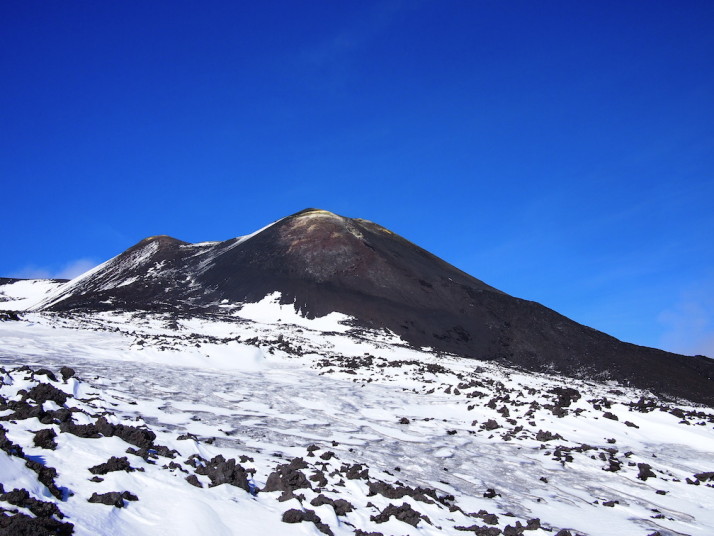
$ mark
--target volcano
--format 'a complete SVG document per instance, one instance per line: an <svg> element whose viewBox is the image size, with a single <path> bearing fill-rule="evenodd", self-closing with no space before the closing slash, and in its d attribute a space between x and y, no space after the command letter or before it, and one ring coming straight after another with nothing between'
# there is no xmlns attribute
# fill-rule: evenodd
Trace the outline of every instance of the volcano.
<svg viewBox="0 0 714 536"><path fill-rule="evenodd" d="M116 309L230 315L231 305L257 301L278 291L282 303L291 304L304 316L314 319L336 311L353 317L356 323L369 328L390 330L411 345L480 360L494 360L531 371L550 372L599 380L610 380L714 406L714 360L701 356L690 357L630 344L573 321L538 303L513 297L469 275L387 229L369 221L344 217L323 210L307 209L276 222L250 235L221 242L188 243L166 236L148 237L114 258L61 287L37 307L41 310L63 311Z"/></svg>

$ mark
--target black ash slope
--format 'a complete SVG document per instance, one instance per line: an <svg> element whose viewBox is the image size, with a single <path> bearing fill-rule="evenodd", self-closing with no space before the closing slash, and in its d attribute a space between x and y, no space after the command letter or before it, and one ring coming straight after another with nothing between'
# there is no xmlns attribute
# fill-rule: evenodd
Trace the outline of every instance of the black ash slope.
<svg viewBox="0 0 714 536"><path fill-rule="evenodd" d="M577 323L537 303L512 297L470 276L401 237L369 221L341 217L325 211L309 209L283 219L249 238L193 245L167 237L152 237L137 244L82 280L72 283L44 307L55 310L124 308L219 312L219 302L256 301L277 290L285 303L293 303L305 316L316 317L337 311L353 316L371 327L388 328L413 344L478 359L496 359L537 371L552 370L571 375L618 380L638 387L714 405L714 361L707 358L683 356L629 344Z"/></svg>

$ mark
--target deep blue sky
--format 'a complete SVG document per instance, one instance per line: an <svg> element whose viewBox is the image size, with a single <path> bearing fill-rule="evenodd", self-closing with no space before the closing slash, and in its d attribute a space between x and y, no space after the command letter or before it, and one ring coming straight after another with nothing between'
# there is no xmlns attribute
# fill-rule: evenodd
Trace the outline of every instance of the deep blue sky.
<svg viewBox="0 0 714 536"><path fill-rule="evenodd" d="M0 4L0 169L2 204L0 276L66 275L115 255L147 235L168 234L187 241L218 240L249 233L271 221L309 206L378 222L490 284L519 297L536 300L576 320L632 342L688 353L714 353L714 1L642 1L612 2L534 1L183 2L9 0Z"/></svg>

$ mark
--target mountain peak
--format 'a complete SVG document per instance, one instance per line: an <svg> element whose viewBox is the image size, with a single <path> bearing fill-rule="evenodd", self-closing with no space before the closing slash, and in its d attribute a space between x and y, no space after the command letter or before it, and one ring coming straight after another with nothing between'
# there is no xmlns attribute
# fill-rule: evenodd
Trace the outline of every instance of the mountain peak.
<svg viewBox="0 0 714 536"><path fill-rule="evenodd" d="M373 249L365 242L363 234L356 223L352 220L324 210L309 209L285 220L279 228L278 241L285 249L285 253L295 261L300 263L306 271L322 280L329 275L351 269L356 269L359 265L369 261L370 253Z"/></svg>
<svg viewBox="0 0 714 536"><path fill-rule="evenodd" d="M302 217L319 216L340 218L341 217L334 213L330 211L318 208L306 208L292 215L293 218L298 217Z"/></svg>
<svg viewBox="0 0 714 536"><path fill-rule="evenodd" d="M329 211L320 209L306 209L287 218L281 222L283 227L285 227L308 233L314 232L326 227L330 229L334 232L341 230L347 230L350 226L351 219L346 217L341 216Z"/></svg>
<svg viewBox="0 0 714 536"><path fill-rule="evenodd" d="M712 385L714 361L704 358L691 358L628 344L575 322L539 304L510 296L458 269L420 247L372 222L344 217L325 210L310 208L289 216L246 237L196 247L167 236L151 236L74 283L45 305L52 310L91 309L111 309L187 311L227 314L226 304L238 306L278 293L282 304L290 304L306 318L323 317L335 311L349 316L362 326L389 330L414 347L426 347L470 358L497 360L530 369L629 382L634 385L714 404Z"/></svg>
<svg viewBox="0 0 714 536"><path fill-rule="evenodd" d="M144 245L154 243L164 246L168 245L171 246L180 245L184 245L188 243L167 235L154 235L145 238L140 241L137 245Z"/></svg>

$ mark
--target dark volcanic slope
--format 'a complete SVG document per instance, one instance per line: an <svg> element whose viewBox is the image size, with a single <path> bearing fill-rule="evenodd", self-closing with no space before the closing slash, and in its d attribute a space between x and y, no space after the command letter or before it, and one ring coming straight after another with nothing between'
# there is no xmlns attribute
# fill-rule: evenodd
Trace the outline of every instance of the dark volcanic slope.
<svg viewBox="0 0 714 536"><path fill-rule="evenodd" d="M254 235L222 242L191 245L165 236L148 238L70 286L44 306L51 310L126 308L219 311L219 302L256 301L277 290L285 303L292 303L307 316L321 316L336 310L351 315L370 326L389 328L411 343L479 359L498 359L538 371L550 370L605 379L612 378L663 393L667 393L714 405L714 361L700 357L687 357L629 344L570 320L537 303L514 298L475 279L401 237L369 221L341 217L326 211L309 209L279 221Z"/></svg>

